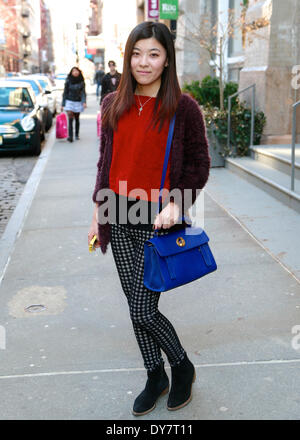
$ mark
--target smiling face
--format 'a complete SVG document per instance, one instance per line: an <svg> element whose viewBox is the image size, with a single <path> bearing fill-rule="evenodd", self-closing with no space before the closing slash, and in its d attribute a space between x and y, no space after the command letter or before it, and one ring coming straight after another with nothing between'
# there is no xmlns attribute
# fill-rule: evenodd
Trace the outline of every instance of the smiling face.
<svg viewBox="0 0 300 440"><path fill-rule="evenodd" d="M165 49L154 37L140 40L135 43L132 53L131 60L131 72L139 86L151 86L159 89L161 81L161 76L164 69L167 65L167 53Z"/></svg>

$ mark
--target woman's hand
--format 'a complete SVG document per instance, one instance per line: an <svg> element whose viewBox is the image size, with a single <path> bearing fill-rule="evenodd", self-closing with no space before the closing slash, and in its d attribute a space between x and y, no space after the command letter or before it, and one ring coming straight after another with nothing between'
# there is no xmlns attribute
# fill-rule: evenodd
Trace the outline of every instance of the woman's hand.
<svg viewBox="0 0 300 440"><path fill-rule="evenodd" d="M158 214L154 222L154 229L161 229L159 228L167 229L174 225L178 221L179 217L179 207L173 202L169 202L167 206Z"/></svg>
<svg viewBox="0 0 300 440"><path fill-rule="evenodd" d="M86 108L87 108L87 104L85 103L83 103L83 107Z"/></svg>
<svg viewBox="0 0 300 440"><path fill-rule="evenodd" d="M88 234L88 245L94 236L95 235L97 236L97 240L95 244L94 245L95 248L99 248L100 247L100 243L98 231L98 222L97 215L98 207L96 204L94 211L92 220L90 228Z"/></svg>

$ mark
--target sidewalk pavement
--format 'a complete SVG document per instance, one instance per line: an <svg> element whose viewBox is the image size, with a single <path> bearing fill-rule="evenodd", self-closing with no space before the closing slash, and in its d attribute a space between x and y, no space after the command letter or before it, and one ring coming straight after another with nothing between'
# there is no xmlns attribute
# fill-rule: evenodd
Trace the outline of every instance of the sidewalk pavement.
<svg viewBox="0 0 300 440"><path fill-rule="evenodd" d="M219 270L202 279L161 295L161 311L171 319L189 356L196 366L197 379L193 389L193 400L187 407L171 413L166 408L167 396L162 397L153 412L138 419L131 415L133 400L144 387L146 375L130 322L127 306L112 258L111 248L104 257L99 251L92 254L88 253L87 236L93 209L91 198L95 180L98 155L98 141L96 133L96 116L98 108L95 95L89 95L88 107L81 117L81 140L71 144L54 138L53 132L33 171L15 213L0 243L1 282L0 291L0 419L78 419L135 420L300 419L300 348L300 289L299 282L231 215L205 192L205 227Z"/></svg>

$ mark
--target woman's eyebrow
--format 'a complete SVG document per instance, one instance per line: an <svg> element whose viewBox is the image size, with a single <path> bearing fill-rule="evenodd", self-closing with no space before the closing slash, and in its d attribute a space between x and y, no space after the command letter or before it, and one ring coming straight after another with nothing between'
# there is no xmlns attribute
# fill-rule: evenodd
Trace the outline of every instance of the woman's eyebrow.
<svg viewBox="0 0 300 440"><path fill-rule="evenodd" d="M152 48L148 50L151 51L156 51L160 52L160 49L158 48ZM141 49L137 47L134 47L133 50L136 50L141 51Z"/></svg>

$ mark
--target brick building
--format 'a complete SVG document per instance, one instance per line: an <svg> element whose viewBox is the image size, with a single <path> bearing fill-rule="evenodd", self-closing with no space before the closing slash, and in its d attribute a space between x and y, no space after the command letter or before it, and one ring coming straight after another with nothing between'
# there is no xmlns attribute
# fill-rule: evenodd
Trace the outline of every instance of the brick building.
<svg viewBox="0 0 300 440"><path fill-rule="evenodd" d="M17 0L0 0L0 62L2 73L8 72L19 71L19 43L18 32L15 30L18 29L18 7Z"/></svg>
<svg viewBox="0 0 300 440"><path fill-rule="evenodd" d="M51 18L49 10L44 0L40 0L40 4L41 30L41 37L38 41L39 51L39 64L40 72L45 73L51 72L54 63L53 50L52 31L51 26Z"/></svg>

